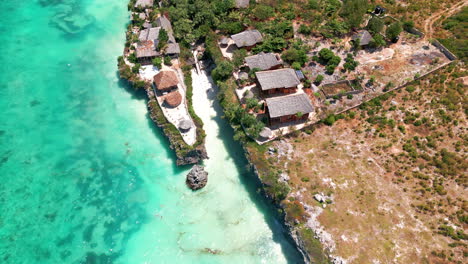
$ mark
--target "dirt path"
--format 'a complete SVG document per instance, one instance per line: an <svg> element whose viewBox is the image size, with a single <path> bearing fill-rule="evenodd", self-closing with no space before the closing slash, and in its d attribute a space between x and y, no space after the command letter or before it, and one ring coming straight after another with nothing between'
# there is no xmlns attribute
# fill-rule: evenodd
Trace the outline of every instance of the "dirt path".
<svg viewBox="0 0 468 264"><path fill-rule="evenodd" d="M429 38L428 39L432 38L433 32L434 31L433 27L435 22L439 20L442 16L449 17L455 13L461 10L464 6L468 5L468 0L461 0L460 2L449 8L438 12L433 15L424 21L424 31L426 34L425 38Z"/></svg>

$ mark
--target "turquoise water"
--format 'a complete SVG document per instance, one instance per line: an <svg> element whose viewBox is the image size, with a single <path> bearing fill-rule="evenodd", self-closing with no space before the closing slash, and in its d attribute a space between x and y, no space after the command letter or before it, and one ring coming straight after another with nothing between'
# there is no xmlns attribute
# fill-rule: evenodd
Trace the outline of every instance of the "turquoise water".
<svg viewBox="0 0 468 264"><path fill-rule="evenodd" d="M183 183L188 168L176 168L173 153L169 151L167 142L148 118L144 96L130 91L118 79L116 73L116 58L123 49L125 26L128 20L126 9L127 0L53 0L25 1L3 0L0 4L0 41L2 45L0 56L0 196L0 263L272 263L299 262L298 254L287 240L256 189L252 176L245 168L245 161L239 148L232 140L231 130L218 117L204 115L208 133L208 153L212 157L206 164L210 177L208 186L200 192L190 192Z"/></svg>

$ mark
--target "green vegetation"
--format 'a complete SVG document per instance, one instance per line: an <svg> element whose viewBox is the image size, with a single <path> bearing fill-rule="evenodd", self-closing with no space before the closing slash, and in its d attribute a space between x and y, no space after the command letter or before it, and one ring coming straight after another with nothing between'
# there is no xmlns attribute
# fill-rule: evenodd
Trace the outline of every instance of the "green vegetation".
<svg viewBox="0 0 468 264"><path fill-rule="evenodd" d="M402 26L400 22L394 22L387 27L386 32L386 37L392 41L396 39L403 30Z"/></svg>
<svg viewBox="0 0 468 264"><path fill-rule="evenodd" d="M350 53L348 53L346 59L345 57L345 62L343 66L345 70L350 71L354 71L355 69L359 64L356 60L355 62L353 55Z"/></svg>
<svg viewBox="0 0 468 264"><path fill-rule="evenodd" d="M368 5L368 0L343 0L343 6L341 11L341 15L347 23L351 28L358 28L361 24L363 21L364 15L367 11L369 4Z"/></svg>
<svg viewBox="0 0 468 264"><path fill-rule="evenodd" d="M161 28L159 32L159 34L158 41L159 39L158 48L159 50L163 50L166 46L169 39L168 33L167 33L165 29Z"/></svg>
<svg viewBox="0 0 468 264"><path fill-rule="evenodd" d="M441 43L450 50L461 60L466 64L468 63L468 40L466 30L468 26L468 7L464 7L461 12L449 18L442 23L443 28L451 33L452 37L438 38Z"/></svg>
<svg viewBox="0 0 468 264"><path fill-rule="evenodd" d="M374 16L369 21L367 25L367 28L371 34L375 34L379 33L383 30L384 26L384 23L382 19Z"/></svg>
<svg viewBox="0 0 468 264"><path fill-rule="evenodd" d="M330 49L326 48L319 50L319 63L326 65L326 72L329 74L333 74L334 71L341 61L340 57L335 55Z"/></svg>

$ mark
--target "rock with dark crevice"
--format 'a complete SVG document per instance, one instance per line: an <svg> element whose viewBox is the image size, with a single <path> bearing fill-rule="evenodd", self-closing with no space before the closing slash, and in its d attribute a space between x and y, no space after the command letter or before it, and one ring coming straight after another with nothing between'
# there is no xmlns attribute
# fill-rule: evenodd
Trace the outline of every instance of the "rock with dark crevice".
<svg viewBox="0 0 468 264"><path fill-rule="evenodd" d="M197 190L202 188L206 186L208 178L208 173L203 169L205 168L199 165L194 165L191 170L188 174L187 176L186 183L189 188L193 190Z"/></svg>

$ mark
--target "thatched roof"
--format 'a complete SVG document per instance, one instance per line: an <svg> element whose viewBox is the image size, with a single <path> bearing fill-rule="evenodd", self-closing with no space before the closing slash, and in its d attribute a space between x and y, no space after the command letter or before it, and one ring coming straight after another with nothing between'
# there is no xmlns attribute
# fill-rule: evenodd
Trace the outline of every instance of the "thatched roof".
<svg viewBox="0 0 468 264"><path fill-rule="evenodd" d="M161 28L159 27L152 27L154 28L145 29L141 30L140 34L139 35L139 41L154 40L158 40L159 38L159 32Z"/></svg>
<svg viewBox="0 0 468 264"><path fill-rule="evenodd" d="M231 36L235 43L238 48L252 46L258 43L261 43L263 40L261 33L257 30L247 30L240 33Z"/></svg>
<svg viewBox="0 0 468 264"><path fill-rule="evenodd" d="M368 45L372 39L372 37L370 33L366 30L364 30L359 32L354 35L353 34L352 40L355 41L356 41L358 38L360 42L359 43L361 46L366 45Z"/></svg>
<svg viewBox="0 0 468 264"><path fill-rule="evenodd" d="M270 69L279 65L281 65L281 61L279 61L276 55L272 53L264 53L262 52L258 54L244 58L249 68L252 69L257 68L261 70L266 70Z"/></svg>
<svg viewBox="0 0 468 264"><path fill-rule="evenodd" d="M172 26L170 21L169 20L166 16L163 15L159 17L155 20L155 22L157 26L162 28L166 30L167 32L172 34L173 32Z"/></svg>
<svg viewBox="0 0 468 264"><path fill-rule="evenodd" d="M154 3L154 0L137 0L135 6L136 7L152 7Z"/></svg>
<svg viewBox="0 0 468 264"><path fill-rule="evenodd" d="M247 8L249 5L250 0L235 0L235 7L238 8Z"/></svg>
<svg viewBox="0 0 468 264"><path fill-rule="evenodd" d="M182 101L182 96L178 91L175 91L168 93L164 98L165 103L170 107L176 107L180 105Z"/></svg>
<svg viewBox="0 0 468 264"><path fill-rule="evenodd" d="M159 73L154 76L154 85L155 83L157 89L160 90L164 90L169 89L178 85L178 80L176 75L175 72L171 71L160 71Z"/></svg>
<svg viewBox="0 0 468 264"><path fill-rule="evenodd" d="M229 39L227 37L223 37L220 41L221 46L222 45L226 45L229 44Z"/></svg>
<svg viewBox="0 0 468 264"><path fill-rule="evenodd" d="M159 56L160 54L156 49L154 44L153 41L144 41L139 43L138 42L136 49L136 56L137 58L152 57Z"/></svg>
<svg viewBox="0 0 468 264"><path fill-rule="evenodd" d="M269 98L266 99L266 104L268 108L268 111L270 118L275 118L283 116L294 115L298 113L306 114L315 111L306 93L302 93L300 94L296 94L292 95Z"/></svg>
<svg viewBox="0 0 468 264"><path fill-rule="evenodd" d="M269 71L261 71L255 73L258 81L263 91L272 89L283 88L290 88L298 86L300 82L295 72L295 70L287 68L288 69L281 69Z"/></svg>
<svg viewBox="0 0 468 264"><path fill-rule="evenodd" d="M168 43L166 50L165 49L166 54L179 54L180 52L180 48L178 43Z"/></svg>
<svg viewBox="0 0 468 264"><path fill-rule="evenodd" d="M193 122L191 120L185 119L181 121L180 121L178 125L178 127L182 130L186 131L191 129L193 125Z"/></svg>

